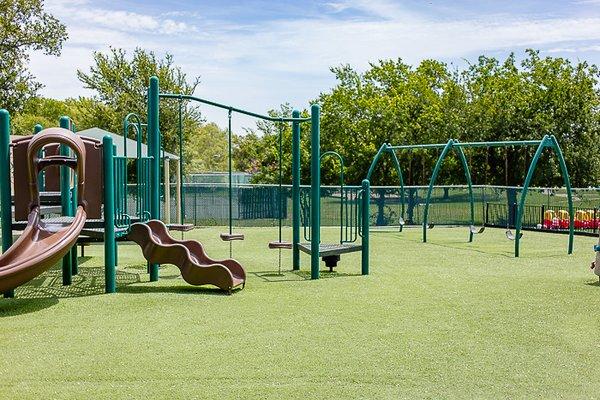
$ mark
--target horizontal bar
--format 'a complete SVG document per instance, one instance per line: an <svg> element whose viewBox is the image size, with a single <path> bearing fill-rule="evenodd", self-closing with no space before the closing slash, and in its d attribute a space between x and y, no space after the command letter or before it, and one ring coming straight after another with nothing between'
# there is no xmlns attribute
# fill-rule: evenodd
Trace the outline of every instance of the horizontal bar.
<svg viewBox="0 0 600 400"><path fill-rule="evenodd" d="M443 143L445 144L423 144L405 145L391 146L387 146L387 149L394 150L409 149L407 150L414 149L423 149L438 148L442 148L446 147L447 143Z"/></svg>
<svg viewBox="0 0 600 400"><path fill-rule="evenodd" d="M543 142L541 140L531 140L527 141L508 141L486 142L455 142L452 146L461 147L466 147L470 148L479 147L501 147L524 146L536 146Z"/></svg>
<svg viewBox="0 0 600 400"><path fill-rule="evenodd" d="M523 146L536 146L543 142L540 140L531 140L529 141L506 141L484 142L456 142L452 145L455 147L473 148L480 147L500 147ZM395 150L408 149L406 150L415 149L443 148L448 144L444 143L445 144L420 144L410 145L388 146L387 149Z"/></svg>
<svg viewBox="0 0 600 400"><path fill-rule="evenodd" d="M273 117L259 114L241 109L229 106L212 101L200 98L194 96L178 94L174 93L159 93L159 98L170 98L186 100L190 100L198 102L216 107L246 115L257 118L274 122L303 122L310 121L310 118L292 118L288 117L282 118Z"/></svg>

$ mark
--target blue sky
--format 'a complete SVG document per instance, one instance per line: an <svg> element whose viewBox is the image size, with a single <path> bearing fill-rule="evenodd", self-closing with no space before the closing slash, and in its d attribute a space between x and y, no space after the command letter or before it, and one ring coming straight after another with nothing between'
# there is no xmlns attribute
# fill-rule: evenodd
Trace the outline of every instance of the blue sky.
<svg viewBox="0 0 600 400"><path fill-rule="evenodd" d="M348 63L361 70L367 67L369 61L400 57L413 65L425 58L435 58L460 66L482 54L504 58L511 50L522 56L524 48L537 48L545 55L560 56L600 64L600 0L567 0L559 1L523 0L519 1L465 0L410 0L402 1L380 0L278 1L201 1L181 0L171 1L45 0L46 7L67 25L70 36L60 58L36 55L32 59L31 70L45 86L43 95L60 98L91 94L84 90L75 75L77 69L87 70L91 64L93 51L105 51L110 45L131 50L138 46L163 54L170 51L176 62L191 76L200 75L202 80L196 95L263 113L285 101L300 109L335 83L329 67ZM204 108L205 118L224 124L225 116L222 111ZM239 118L233 122L236 128L253 125L252 121Z"/></svg>

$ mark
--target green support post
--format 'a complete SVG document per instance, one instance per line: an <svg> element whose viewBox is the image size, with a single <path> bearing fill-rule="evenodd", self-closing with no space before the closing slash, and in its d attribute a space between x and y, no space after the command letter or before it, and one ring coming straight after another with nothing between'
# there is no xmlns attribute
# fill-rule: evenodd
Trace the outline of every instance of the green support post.
<svg viewBox="0 0 600 400"><path fill-rule="evenodd" d="M115 204L114 191L115 187L114 176L114 168L113 145L112 137L107 135L103 139L103 153L104 197L104 246L105 268L105 293L116 293L116 264L115 259L116 249L115 226Z"/></svg>
<svg viewBox="0 0 600 400"><path fill-rule="evenodd" d="M572 189L570 183L570 179L564 157L556 139L554 136L545 135L538 147L532 159L523 187L518 206L515 227L515 257L519 257L520 253L520 240L522 225L522 221L527 193L536 168L543 151L547 147L554 151L558 159L564 184L566 188L567 194L569 213L569 229L568 254L572 254L573 249L574 227L574 213L572 197Z"/></svg>
<svg viewBox="0 0 600 400"><path fill-rule="evenodd" d="M362 275L369 275L369 227L370 211L369 213L370 205L370 184L369 180L365 179L362 182L362 215L361 213L362 220L361 222L362 226L362 230L361 267L361 271Z"/></svg>
<svg viewBox="0 0 600 400"><path fill-rule="evenodd" d="M424 243L427 242L428 216L428 212L430 200L433 190L434 185L444 160L447 154L452 148L454 141L453 139L450 139L444 147L437 161L431 177L428 189L426 202L425 205L423 217L423 236L422 240Z"/></svg>
<svg viewBox="0 0 600 400"><path fill-rule="evenodd" d="M373 159L368 171L366 178L370 182L376 166L378 162L385 152L389 152L392 156L392 160L396 169L397 174L399 178L400 191L401 217L404 218L405 210L405 206L404 202L405 192L403 176L399 161L397 156L392 146L387 143L383 143ZM402 225L399 229L402 230Z"/></svg>
<svg viewBox="0 0 600 400"><path fill-rule="evenodd" d="M292 259L293 270L300 270L300 252L299 248L300 236L300 185L301 181L300 138L301 133L299 121L295 120L292 123L292 243L293 241L292 251L293 261ZM300 113L297 109L292 112L292 118L296 119L300 117Z"/></svg>
<svg viewBox="0 0 600 400"><path fill-rule="evenodd" d="M566 189L567 195L569 214L569 229L568 250L568 254L572 254L573 250L574 234L574 216L573 199L570 178L564 156L556 138L554 135L550 135L550 139L552 143L552 146L556 154L559 161L559 165L563 176L563 181Z"/></svg>
<svg viewBox="0 0 600 400"><path fill-rule="evenodd" d="M474 197L472 185L472 181L469 166L462 147L455 147L459 155L463 168L465 176L467 182L470 204L470 223L472 227L474 224L474 218L475 214L474 205ZM473 242L474 233L469 228L469 242ZM460 142L455 140L454 145Z"/></svg>
<svg viewBox="0 0 600 400"><path fill-rule="evenodd" d="M71 183L71 171L69 167L61 166L60 169L60 180L61 202L62 216L73 216L72 207L70 183ZM73 257L71 252L76 251L76 245L75 248L69 251L62 259L62 279L63 285L69 285L72 283ZM70 130L70 119L66 116L62 116L59 123L61 128ZM63 156L69 156L70 152L69 146L60 145L60 154Z"/></svg>
<svg viewBox="0 0 600 400"><path fill-rule="evenodd" d="M13 245L12 232L12 210L11 189L10 180L11 182L10 153L10 113L6 110L1 108L0 113L0 182L4 182L0 186L0 213L1 223L2 245L2 251L5 252ZM14 290L4 292L4 298L9 298L14 297Z"/></svg>
<svg viewBox="0 0 600 400"><path fill-rule="evenodd" d="M38 181L38 191L41 192L45 191L45 171L43 171L39 174ZM34 127L33 133L34 135L42 131L43 129L42 125L37 123ZM38 157L42 158L43 154L43 150L39 150Z"/></svg>
<svg viewBox="0 0 600 400"><path fill-rule="evenodd" d="M150 185L151 189L150 202L150 214L151 219L160 219L160 200L159 196L160 190L160 140L159 117L159 79L155 76L151 76L148 95L148 110L147 127L149 147L149 157L151 157L151 180ZM150 264L149 268L150 272L150 281L158 281L159 275L159 264Z"/></svg>
<svg viewBox="0 0 600 400"><path fill-rule="evenodd" d="M517 215L515 223L515 247L514 249L515 253L515 257L519 257L519 251L522 222L523 211L525 203L526 196L537 164L546 145L547 136L545 136L539 144L530 164L522 190L518 207L517 211Z"/></svg>
<svg viewBox="0 0 600 400"><path fill-rule="evenodd" d="M311 207L310 211L311 223L311 279L319 279L320 271L320 188L320 106L314 103L311 107Z"/></svg>

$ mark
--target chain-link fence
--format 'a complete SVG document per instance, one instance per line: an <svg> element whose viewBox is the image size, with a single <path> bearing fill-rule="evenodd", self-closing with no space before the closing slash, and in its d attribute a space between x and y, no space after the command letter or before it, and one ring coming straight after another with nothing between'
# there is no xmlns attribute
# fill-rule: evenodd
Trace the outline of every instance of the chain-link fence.
<svg viewBox="0 0 600 400"><path fill-rule="evenodd" d="M281 189L276 185L238 184L232 188L232 217L234 226L252 226L261 227L276 226L280 216L284 226L291 226L292 211L291 186L285 184ZM407 225L418 225L422 223L424 205L427 193L427 186L405 187L403 198L399 187L372 187L370 212L372 226L385 227L394 227L399 225L401 215ZM229 210L228 185L213 183L208 184L184 183L183 188L183 222L201 226L223 226L228 224ZM474 186L475 212L475 224L504 227L513 225L515 206L519 201L522 189L514 187ZM439 186L434 188L429 213L429 222L439 225L469 225L470 209L468 190L466 186ZM544 212L551 209L557 216L567 209L566 190L558 188L530 188L524 212L523 227L536 229L541 223L544 228ZM340 226L342 196L338 186L321 188L321 220L323 226ZM573 189L575 210L587 212L587 218L581 214L579 219L596 220L597 210L600 206L600 188ZM135 185L128 185L126 211L130 215L135 215L137 192ZM173 183L170 188L170 220L175 223L178 207L176 187ZM594 222L580 223L577 230L595 231L598 225ZM164 189L161 195L161 216L165 217ZM556 225L548 229L563 229L560 222ZM303 186L301 190L309 190L309 186Z"/></svg>

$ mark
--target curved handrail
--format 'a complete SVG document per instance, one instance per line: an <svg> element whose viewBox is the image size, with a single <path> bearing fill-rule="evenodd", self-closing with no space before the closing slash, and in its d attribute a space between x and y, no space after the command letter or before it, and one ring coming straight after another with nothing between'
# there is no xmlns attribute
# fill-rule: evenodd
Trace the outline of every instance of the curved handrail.
<svg viewBox="0 0 600 400"><path fill-rule="evenodd" d="M69 130L62 128L48 128L33 136L27 148L28 168L28 175L30 194L32 201L30 207L40 206L40 202L37 179L39 171L51 165L64 165L69 167L76 171L77 175L77 204L85 208L84 194L85 184L85 146L81 138ZM45 145L56 143L67 146L74 152L77 158L65 156L55 156L43 158L39 158L39 152Z"/></svg>
<svg viewBox="0 0 600 400"><path fill-rule="evenodd" d="M320 155L319 161L322 162L323 159L329 156L332 156L336 158L340 161L340 170L339 174L340 180L340 243L343 243L344 235L343 236L344 228L344 195L345 197L344 190L344 161L342 156L338 152L330 150L325 152Z"/></svg>

